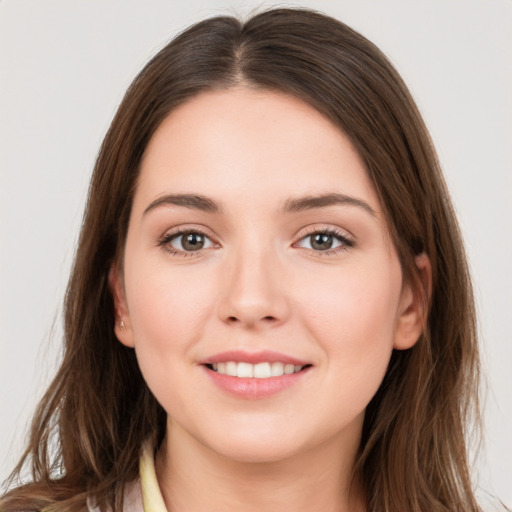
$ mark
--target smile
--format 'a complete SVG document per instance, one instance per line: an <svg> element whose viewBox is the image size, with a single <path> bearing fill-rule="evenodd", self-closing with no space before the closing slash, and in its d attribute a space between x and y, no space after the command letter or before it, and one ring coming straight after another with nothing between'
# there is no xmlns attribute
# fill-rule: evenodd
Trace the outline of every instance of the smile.
<svg viewBox="0 0 512 512"><path fill-rule="evenodd" d="M314 364L309 361L297 358L290 355L268 350L256 352L250 352L242 350L233 350L216 354L198 362L212 383L221 390L237 398L247 400L263 399L281 393L288 389L295 389L310 378Z"/></svg>
<svg viewBox="0 0 512 512"><path fill-rule="evenodd" d="M284 375L289 375L300 372L305 366L279 362L262 362L255 364L245 362L227 361L215 363L208 365L212 370L220 374L241 378L249 378L266 379L274 377L280 377Z"/></svg>

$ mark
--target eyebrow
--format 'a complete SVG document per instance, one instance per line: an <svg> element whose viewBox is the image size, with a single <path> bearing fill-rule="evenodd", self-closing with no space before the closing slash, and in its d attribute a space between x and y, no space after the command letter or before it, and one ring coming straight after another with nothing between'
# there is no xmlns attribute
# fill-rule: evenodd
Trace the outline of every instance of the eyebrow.
<svg viewBox="0 0 512 512"><path fill-rule="evenodd" d="M205 196L193 194L169 194L156 199L144 210L143 216L144 215L158 207L170 205L175 205L207 212L210 213L221 213L221 207L213 200Z"/></svg>
<svg viewBox="0 0 512 512"><path fill-rule="evenodd" d="M369 204L362 200L348 195L337 193L330 193L328 194L307 196L295 198L291 198L285 201L281 209L281 213L285 214L309 210L322 208L335 205L346 205L355 206L361 208L373 216L376 216L376 212ZM218 203L206 196L194 194L168 194L154 200L144 211L143 215L159 207L170 205L175 205L211 213L222 213L222 208Z"/></svg>
<svg viewBox="0 0 512 512"><path fill-rule="evenodd" d="M336 205L346 205L355 206L363 209L373 216L376 216L376 212L369 204L362 200L348 195L336 193L323 194L325 195L308 196L288 199L284 204L282 208L282 213L287 213L298 212L313 209L319 209L325 207Z"/></svg>

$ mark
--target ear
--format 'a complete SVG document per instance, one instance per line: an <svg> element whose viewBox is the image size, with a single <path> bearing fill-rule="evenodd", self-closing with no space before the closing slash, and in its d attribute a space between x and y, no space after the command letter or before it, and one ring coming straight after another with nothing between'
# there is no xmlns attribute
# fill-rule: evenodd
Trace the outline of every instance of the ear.
<svg viewBox="0 0 512 512"><path fill-rule="evenodd" d="M121 343L129 347L134 347L133 333L131 325L124 287L123 275L117 263L113 263L109 272L109 286L114 300L115 318L115 326L114 330L117 338Z"/></svg>
<svg viewBox="0 0 512 512"><path fill-rule="evenodd" d="M430 260L426 254L423 253L415 257L415 261L418 272L419 278L416 283L405 283L402 290L397 320L395 330L394 348L400 350L408 349L415 345L425 328L427 321L432 284L432 273Z"/></svg>

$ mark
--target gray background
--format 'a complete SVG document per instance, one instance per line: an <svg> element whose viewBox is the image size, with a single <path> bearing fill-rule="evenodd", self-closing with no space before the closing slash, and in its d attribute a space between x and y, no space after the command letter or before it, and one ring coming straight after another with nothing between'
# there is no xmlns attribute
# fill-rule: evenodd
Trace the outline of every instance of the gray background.
<svg viewBox="0 0 512 512"><path fill-rule="evenodd" d="M0 0L0 383L0 480L5 479L19 454L34 405L43 392L58 361L61 334L60 307L80 223L88 181L99 145L124 91L144 63L178 31L201 18L221 13L246 15L254 9L269 6L276 2L228 1L100 0ZM475 476L485 500L486 493L497 495L510 507L512 500L512 387L509 376L512 363L512 291L512 2L508 0L438 0L304 1L291 4L312 7L337 17L370 38L389 56L412 90L436 144L457 209L468 248L478 303L483 360L487 384L485 403L486 442L475 465Z"/></svg>

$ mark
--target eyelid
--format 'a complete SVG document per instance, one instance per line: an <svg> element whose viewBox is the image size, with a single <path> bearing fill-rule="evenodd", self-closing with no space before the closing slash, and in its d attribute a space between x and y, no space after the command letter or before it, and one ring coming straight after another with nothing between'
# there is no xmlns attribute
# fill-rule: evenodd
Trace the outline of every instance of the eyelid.
<svg viewBox="0 0 512 512"><path fill-rule="evenodd" d="M312 234L321 233L329 233L340 237L349 240L353 241L354 237L351 233L344 229L340 228L336 226L322 225L315 225L311 226L307 226L305 229L305 234L302 234L301 238Z"/></svg>

